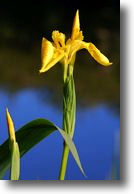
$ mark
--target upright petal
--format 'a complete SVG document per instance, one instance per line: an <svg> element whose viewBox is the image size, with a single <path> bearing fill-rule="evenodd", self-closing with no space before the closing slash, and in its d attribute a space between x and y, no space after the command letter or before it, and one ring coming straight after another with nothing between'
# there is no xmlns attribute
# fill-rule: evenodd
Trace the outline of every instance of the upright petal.
<svg viewBox="0 0 134 194"><path fill-rule="evenodd" d="M108 58L101 53L95 46L94 44L90 43L87 44L87 49L91 55L96 61L102 65L107 66L111 65L112 63L109 62Z"/></svg>
<svg viewBox="0 0 134 194"><path fill-rule="evenodd" d="M54 51L55 49L51 42L44 38L42 40L41 56L42 62L42 66L40 72L45 72L46 67L53 57Z"/></svg>
<svg viewBox="0 0 134 194"><path fill-rule="evenodd" d="M79 10L77 10L74 20L72 30L71 40L79 39L82 40L83 38L82 32L80 32L80 27L79 14Z"/></svg>

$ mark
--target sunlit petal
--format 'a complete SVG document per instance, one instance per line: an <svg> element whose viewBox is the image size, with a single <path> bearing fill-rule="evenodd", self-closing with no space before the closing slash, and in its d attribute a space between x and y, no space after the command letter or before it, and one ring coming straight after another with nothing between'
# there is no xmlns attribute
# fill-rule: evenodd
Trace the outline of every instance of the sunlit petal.
<svg viewBox="0 0 134 194"><path fill-rule="evenodd" d="M67 45L66 54L67 57L65 58L67 58L66 63L68 63L69 64L74 54L78 51L84 48L85 48L83 43L84 42L79 40L75 40L70 42L72 43Z"/></svg>
<svg viewBox="0 0 134 194"><path fill-rule="evenodd" d="M87 48L92 57L99 63L102 65L107 66L111 65L112 63L111 64L106 56L105 56L96 48L94 44L90 43L88 43L88 47Z"/></svg>
<svg viewBox="0 0 134 194"><path fill-rule="evenodd" d="M44 72L47 65L51 60L53 56L55 48L54 47L51 42L44 38L43 37L42 42L41 56L42 60L42 68L40 69L43 69Z"/></svg>
<svg viewBox="0 0 134 194"><path fill-rule="evenodd" d="M77 10L74 20L72 30L71 40L77 40L75 39L83 40L83 38L82 31L80 31L80 27L79 14L79 10Z"/></svg>
<svg viewBox="0 0 134 194"><path fill-rule="evenodd" d="M56 30L52 32L52 38L56 47L59 48L66 46L65 45L65 35L62 33Z"/></svg>
<svg viewBox="0 0 134 194"><path fill-rule="evenodd" d="M49 63L47 64L46 65L44 69L43 66L39 72L42 73L47 71L57 63L64 57L64 52L59 53L61 52L56 52L53 56L53 57Z"/></svg>

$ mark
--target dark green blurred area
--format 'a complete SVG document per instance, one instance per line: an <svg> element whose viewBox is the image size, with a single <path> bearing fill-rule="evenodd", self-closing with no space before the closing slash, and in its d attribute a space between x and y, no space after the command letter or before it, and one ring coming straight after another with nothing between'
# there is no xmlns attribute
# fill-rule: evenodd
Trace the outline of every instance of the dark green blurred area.
<svg viewBox="0 0 134 194"><path fill-rule="evenodd" d="M43 36L50 40L51 40L51 34L53 30L58 30L66 34L67 38L71 33L73 20L77 9L79 10L81 29L83 32L85 42L93 42L109 59L114 64L107 68L100 65L94 61L86 50L82 50L77 53L74 72L77 96L80 103L84 105L94 105L100 103L108 103L109 106L115 106L119 112L120 96L120 4L119 0L95 1L94 2L90 1L54 1L51 0L47 1L39 1L35 3L31 1L10 1L7 3L1 2L0 11L0 88L1 88L10 92L16 92L24 88L33 87L40 89L43 96L42 87L48 87L55 93L54 98L58 98L62 92L62 72L60 64L58 64L49 71L44 74L39 75L38 71L41 66L41 41Z"/></svg>

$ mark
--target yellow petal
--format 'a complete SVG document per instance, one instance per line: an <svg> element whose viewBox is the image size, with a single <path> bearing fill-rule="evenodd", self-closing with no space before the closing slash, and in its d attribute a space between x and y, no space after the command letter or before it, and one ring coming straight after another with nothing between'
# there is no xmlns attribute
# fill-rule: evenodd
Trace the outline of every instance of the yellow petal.
<svg viewBox="0 0 134 194"><path fill-rule="evenodd" d="M43 37L42 42L41 55L42 61L42 65L41 72L45 72L46 67L51 60L53 56L54 52L54 48L55 49L51 42L44 38Z"/></svg>
<svg viewBox="0 0 134 194"><path fill-rule="evenodd" d="M94 44L90 43L88 43L88 47L87 48L92 57L99 63L102 65L107 66L111 65L112 63L111 64L106 56L105 56L96 48Z"/></svg>
<svg viewBox="0 0 134 194"><path fill-rule="evenodd" d="M57 63L64 57L64 52L61 52L61 53L57 51L53 56L53 57L49 63L45 66L45 68L42 67L40 71L40 73L46 72L47 71Z"/></svg>
<svg viewBox="0 0 134 194"><path fill-rule="evenodd" d="M73 55L79 50L85 48L84 46L83 48L83 41L77 40L73 40L75 41L71 41L69 44L69 41L68 41L66 49L66 53L65 56L66 54L65 64L69 64L72 59Z"/></svg>
<svg viewBox="0 0 134 194"><path fill-rule="evenodd" d="M80 27L79 14L79 10L77 10L74 20L72 30L71 40L80 39L82 40L83 39L82 32L80 32Z"/></svg>
<svg viewBox="0 0 134 194"><path fill-rule="evenodd" d="M6 115L8 127L8 131L10 139L11 140L16 141L15 134L14 125L11 117L8 111L8 109L6 109Z"/></svg>
<svg viewBox="0 0 134 194"><path fill-rule="evenodd" d="M65 35L62 33L56 30L52 32L52 38L54 42L54 44L55 44L57 48L64 47L65 45Z"/></svg>

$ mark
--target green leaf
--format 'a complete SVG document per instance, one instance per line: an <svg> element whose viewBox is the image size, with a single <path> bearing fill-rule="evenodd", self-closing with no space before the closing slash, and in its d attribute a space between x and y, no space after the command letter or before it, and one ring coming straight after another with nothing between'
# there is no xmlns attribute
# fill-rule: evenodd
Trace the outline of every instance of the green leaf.
<svg viewBox="0 0 134 194"><path fill-rule="evenodd" d="M64 139L68 146L75 160L82 172L83 172L79 158L77 151L73 142L69 136L64 131L60 129L55 125L51 122L45 119L37 119L35 120L30 122L24 126L20 129L16 131L15 136L16 136L16 140L18 143L20 152L20 156L22 156L38 143L49 135L53 132L57 130L58 130ZM8 142L9 140L8 138L0 147L0 179L1 179L9 167L10 165L10 154Z"/></svg>
<svg viewBox="0 0 134 194"><path fill-rule="evenodd" d="M8 128L9 140L9 147L11 154L11 161L10 176L10 180L17 180L19 179L20 169L20 156L19 149L18 145L16 141L15 132L13 121L8 110L8 108L6 108L6 115Z"/></svg>
<svg viewBox="0 0 134 194"><path fill-rule="evenodd" d="M70 150L79 168L85 177L86 177L86 176L83 170L79 157L75 146L72 140L68 134L64 131L60 129L58 129L64 139Z"/></svg>
<svg viewBox="0 0 134 194"><path fill-rule="evenodd" d="M18 143L20 152L20 156L22 156L27 152L34 146L57 129L52 123L47 120L43 119L38 119L28 123L18 130L15 132L16 140ZM0 147L0 179L1 179L10 165L10 156L9 143L9 139L7 139Z"/></svg>
<svg viewBox="0 0 134 194"><path fill-rule="evenodd" d="M11 153L12 151L11 160L11 169L10 176L10 180L18 180L19 179L20 169L20 156L18 144L15 142L14 141L12 145L12 149Z"/></svg>

